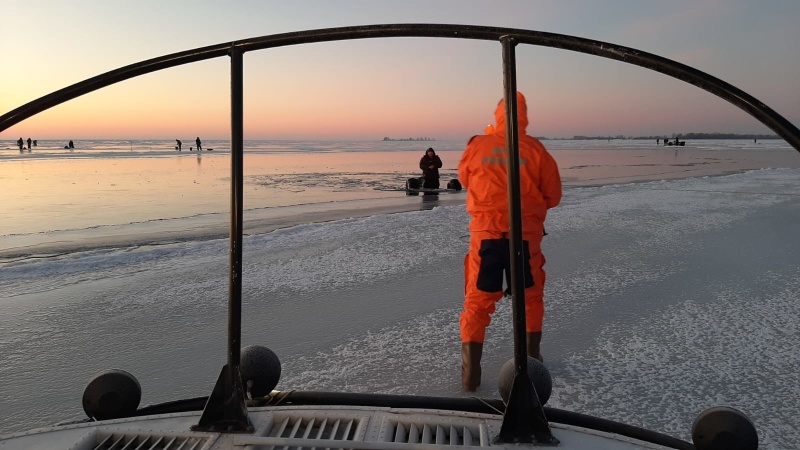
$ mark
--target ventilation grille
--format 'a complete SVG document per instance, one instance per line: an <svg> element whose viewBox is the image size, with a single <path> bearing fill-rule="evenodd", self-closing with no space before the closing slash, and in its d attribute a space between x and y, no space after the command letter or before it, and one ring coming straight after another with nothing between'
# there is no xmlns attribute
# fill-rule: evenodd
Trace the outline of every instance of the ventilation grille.
<svg viewBox="0 0 800 450"><path fill-rule="evenodd" d="M395 422L391 424L389 436L391 442L399 443L451 445L466 446L489 446L484 434L478 426L467 426L451 424L420 423L414 422Z"/></svg>
<svg viewBox="0 0 800 450"><path fill-rule="evenodd" d="M355 440L356 433L359 423L359 419L348 418L320 417L278 416L274 418L274 425L266 436L270 437L332 440L351 441Z"/></svg>
<svg viewBox="0 0 800 450"><path fill-rule="evenodd" d="M213 438L209 437L189 437L147 434L119 434L97 433L96 438L96 444L92 449L97 450L147 449L158 450L200 450Z"/></svg>

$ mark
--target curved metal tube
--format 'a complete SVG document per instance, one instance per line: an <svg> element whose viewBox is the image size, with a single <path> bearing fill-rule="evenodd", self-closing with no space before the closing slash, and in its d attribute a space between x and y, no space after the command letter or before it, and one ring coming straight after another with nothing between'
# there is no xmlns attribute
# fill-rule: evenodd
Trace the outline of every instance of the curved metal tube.
<svg viewBox="0 0 800 450"><path fill-rule="evenodd" d="M730 84L706 73L675 61L629 47L568 35L520 29L464 25L428 24L381 24L375 25L333 28L284 33L228 42L166 55L122 67L88 79L59 90L28 103L0 116L0 132L34 115L67 101L118 82L163 69L228 55L232 48L244 52L309 43L374 38L399 37L428 37L468 39L498 41L504 36L513 37L517 43L563 49L620 61L653 70L696 86L721 98L743 110L771 129L800 152L800 130L786 119L759 100Z"/></svg>

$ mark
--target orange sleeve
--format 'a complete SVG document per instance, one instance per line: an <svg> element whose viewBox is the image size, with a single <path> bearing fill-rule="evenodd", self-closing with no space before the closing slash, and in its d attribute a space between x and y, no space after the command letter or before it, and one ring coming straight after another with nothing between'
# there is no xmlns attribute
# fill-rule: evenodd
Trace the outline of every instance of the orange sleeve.
<svg viewBox="0 0 800 450"><path fill-rule="evenodd" d="M462 155L458 168L458 179L460 183L464 188L468 188L470 175L470 167L469 167L472 157L473 150L472 143L474 136L472 137L468 143Z"/></svg>
<svg viewBox="0 0 800 450"><path fill-rule="evenodd" d="M541 191L543 198L548 209L556 206L560 203L562 196L562 186L557 163L547 151L542 156L540 169Z"/></svg>

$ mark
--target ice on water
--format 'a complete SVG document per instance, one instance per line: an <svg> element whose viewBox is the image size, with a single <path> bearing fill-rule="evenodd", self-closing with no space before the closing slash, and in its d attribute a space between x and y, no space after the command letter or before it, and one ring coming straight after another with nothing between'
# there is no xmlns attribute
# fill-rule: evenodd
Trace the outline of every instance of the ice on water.
<svg viewBox="0 0 800 450"><path fill-rule="evenodd" d="M550 212L544 244L548 272L543 354L555 381L549 405L656 429L688 440L692 420L702 409L719 404L740 408L756 422L763 448L788 448L800 439L800 394L798 334L800 311L800 237L796 228L800 216L799 171L774 168L729 176L569 189L562 205ZM458 317L461 306L468 217L462 205L430 210L296 226L244 239L244 345L263 344L275 350L284 365L279 388L460 396ZM2 430L24 429L26 409L51 405L45 414L36 416L41 425L80 415L80 394L91 374L113 366L132 372L142 383L145 404L208 394L224 361L227 290L227 239L89 252L8 264L0 273L4 318L0 340L3 409L16 412L0 421ZM497 397L496 381L500 366L512 356L510 303L503 299L488 331L480 396Z"/></svg>

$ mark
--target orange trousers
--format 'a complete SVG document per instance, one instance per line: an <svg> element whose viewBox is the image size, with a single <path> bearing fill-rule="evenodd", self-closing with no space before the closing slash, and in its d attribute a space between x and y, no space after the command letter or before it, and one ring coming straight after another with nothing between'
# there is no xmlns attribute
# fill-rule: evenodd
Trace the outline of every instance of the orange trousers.
<svg viewBox="0 0 800 450"><path fill-rule="evenodd" d="M465 295L464 308L460 316L460 330L462 342L471 342L484 343L486 330L491 320L491 314L495 312L495 303L503 297L503 280L510 277L510 266L508 233L488 231L472 231L470 237L470 249L465 258ZM523 250L525 258L524 272L526 328L526 332L541 332L544 314L543 295L546 275L544 269L545 259L541 251L542 231L531 233L523 233Z"/></svg>

